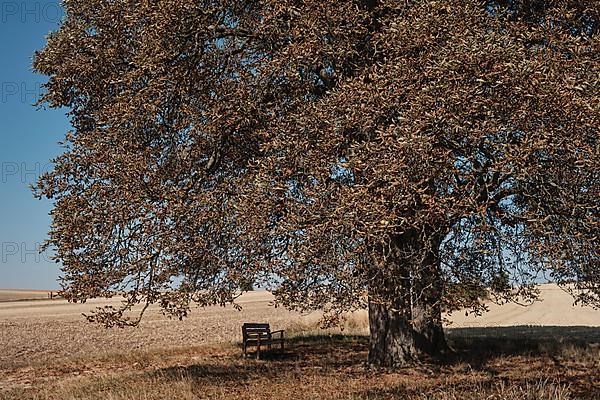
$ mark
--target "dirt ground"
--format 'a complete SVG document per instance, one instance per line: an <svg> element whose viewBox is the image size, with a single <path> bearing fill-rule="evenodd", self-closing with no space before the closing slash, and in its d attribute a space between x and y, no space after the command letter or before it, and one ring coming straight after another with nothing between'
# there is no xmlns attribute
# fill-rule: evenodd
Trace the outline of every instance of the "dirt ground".
<svg viewBox="0 0 600 400"><path fill-rule="evenodd" d="M238 302L244 308L240 312L231 307L211 307L204 309L194 309L190 317L182 321L173 321L162 315L156 307L151 307L138 328L107 329L86 322L81 314L118 300L96 300L83 304L70 304L62 300L0 302L0 399L3 392L39 387L57 379L70 379L140 369L147 372L182 364L197 365L201 357L214 358L214 354L220 354L224 368L231 363L240 363L237 345L241 338L240 326L245 322L269 322L274 329L286 329L287 334L298 337L314 335L321 337L335 337L341 333L363 338L368 332L367 313L357 313L348 320L344 331L318 329L318 314L302 315L270 306L272 296L264 291L245 294ZM484 342L491 337L509 338L502 341L504 346L511 346L511 339L516 347L512 350L503 347L499 352L513 351L527 341L562 343L569 338L592 343L596 352L600 337L600 311L589 308L574 307L570 296L554 286L542 286L542 301L527 308L515 305L490 306L491 311L482 317L466 316L461 313L453 314L448 336L457 343L480 348L492 348L494 343ZM590 372L590 366L600 368L594 357L581 364L582 388L596 387L593 376L600 376L599 369ZM359 350L348 359L339 361L344 365L357 360L366 356L364 338L353 345ZM311 355L310 346L303 348L301 342L299 348ZM289 362L292 373L296 364ZM344 341L341 348L351 345ZM516 352L514 357L521 357L520 352ZM5 292L0 298L10 296ZM520 360L526 366L529 361Z"/></svg>

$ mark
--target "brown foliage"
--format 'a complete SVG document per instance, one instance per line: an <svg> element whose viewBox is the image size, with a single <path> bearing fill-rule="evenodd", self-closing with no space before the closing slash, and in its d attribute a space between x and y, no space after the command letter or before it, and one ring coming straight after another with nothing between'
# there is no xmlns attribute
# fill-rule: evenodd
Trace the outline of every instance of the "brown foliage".
<svg viewBox="0 0 600 400"><path fill-rule="evenodd" d="M544 275L572 290L577 301L598 306L600 300L599 205L600 48L598 39L599 1L552 0L466 1L459 0L363 1L134 1L71 0L65 3L66 19L35 59L35 69L50 76L43 102L69 108L74 130L67 135L64 154L55 160L55 169L40 180L36 194L56 200L49 242L63 265L65 295L74 302L125 290L128 299L122 310L106 309L91 317L106 324L123 323L123 311L138 303L160 303L168 313L183 318L191 301L205 305L231 303L249 281L274 289L281 305L302 309L324 308L331 316L365 306L367 290L371 301L403 310L411 321L411 306L420 301L450 310L467 307L479 312L488 287L497 301L529 300L537 295L532 285Z"/></svg>

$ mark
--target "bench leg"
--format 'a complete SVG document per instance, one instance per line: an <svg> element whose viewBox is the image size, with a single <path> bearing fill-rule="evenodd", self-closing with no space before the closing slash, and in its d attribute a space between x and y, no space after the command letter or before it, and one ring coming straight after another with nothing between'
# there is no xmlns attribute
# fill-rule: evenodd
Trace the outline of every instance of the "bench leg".
<svg viewBox="0 0 600 400"><path fill-rule="evenodd" d="M259 359L260 359L260 350L261 344L259 339L257 346L256 358Z"/></svg>

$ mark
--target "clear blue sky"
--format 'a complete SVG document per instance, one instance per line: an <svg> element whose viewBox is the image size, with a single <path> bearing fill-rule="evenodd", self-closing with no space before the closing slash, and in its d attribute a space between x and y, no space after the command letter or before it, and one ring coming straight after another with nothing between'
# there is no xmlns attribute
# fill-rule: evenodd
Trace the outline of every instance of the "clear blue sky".
<svg viewBox="0 0 600 400"><path fill-rule="evenodd" d="M44 83L45 77L32 73L31 63L34 51L43 47L48 33L58 28L62 15L62 11L57 0L22 0L14 1L0 0L0 203L0 288L56 289L59 266L50 260L48 254L39 255L35 249L46 239L50 221L49 212L52 205L47 199L42 201L34 199L27 185L35 182L39 174L50 167L49 161L61 151L57 143L69 129L69 123L64 110L37 109L33 106L41 90L40 85Z"/></svg>

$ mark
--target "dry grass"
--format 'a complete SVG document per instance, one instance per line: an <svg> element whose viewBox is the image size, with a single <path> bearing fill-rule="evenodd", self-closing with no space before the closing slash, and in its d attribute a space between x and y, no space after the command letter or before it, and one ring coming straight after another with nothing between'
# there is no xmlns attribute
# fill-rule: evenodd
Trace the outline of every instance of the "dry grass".
<svg viewBox="0 0 600 400"><path fill-rule="evenodd" d="M260 360L242 358L238 345L228 343L193 347L165 348L160 350L119 352L75 358L50 365L32 365L4 376L13 382L0 392L0 399L156 399L175 398L179 399L230 398L259 399L267 398L280 399L383 399L395 398L421 400L429 399L450 400L466 399L545 400L600 399L600 383L597 378L600 367L600 333L595 328L536 328L518 327L512 332L507 328L449 331L449 337L457 353L452 358L427 362L394 372L367 369L364 364L367 350L367 337L346 334L310 336L308 332L315 330L315 326L306 325L309 331L297 331L298 336L290 338L288 349L283 355L274 352Z"/></svg>
<svg viewBox="0 0 600 400"><path fill-rule="evenodd" d="M237 346L229 344L126 354L87 359L78 359L66 364L53 365L46 369L34 368L28 372L32 376L52 372L52 376L0 392L3 399L202 399L206 398L227 399L235 398L254 399L383 399L396 398L420 400L489 399L524 400L597 399L600 391L597 380L600 352L588 345L584 347L572 346L568 352L543 352L526 349L516 353L510 344L503 354L486 350L464 351L460 335L454 342L458 354L452 359L430 362L394 372L370 370L363 365L366 354L366 338L362 336L333 335L329 336L306 336L292 339L288 351L283 355L273 353L264 360L243 359ZM480 336L480 344L489 344L489 349L502 348L502 342L495 338L484 339Z"/></svg>
<svg viewBox="0 0 600 400"><path fill-rule="evenodd" d="M139 329L107 330L83 322L80 313L90 309L90 305L76 306L56 302L8 303L0 306L0 399L182 399L385 399L394 398L414 400L437 399L543 400L600 399L600 329L589 327L527 327L463 328L448 330L448 337L456 352L452 358L430 361L394 372L367 369L364 363L367 353L366 314L351 315L342 330L320 330L317 315L303 316L267 306L269 299L264 293L245 297L242 313L231 309L212 308L197 312L184 322L169 321L153 308ZM241 323L249 321L267 321L275 328L285 328L290 341L284 355L273 353L264 360L243 359L238 343Z"/></svg>

